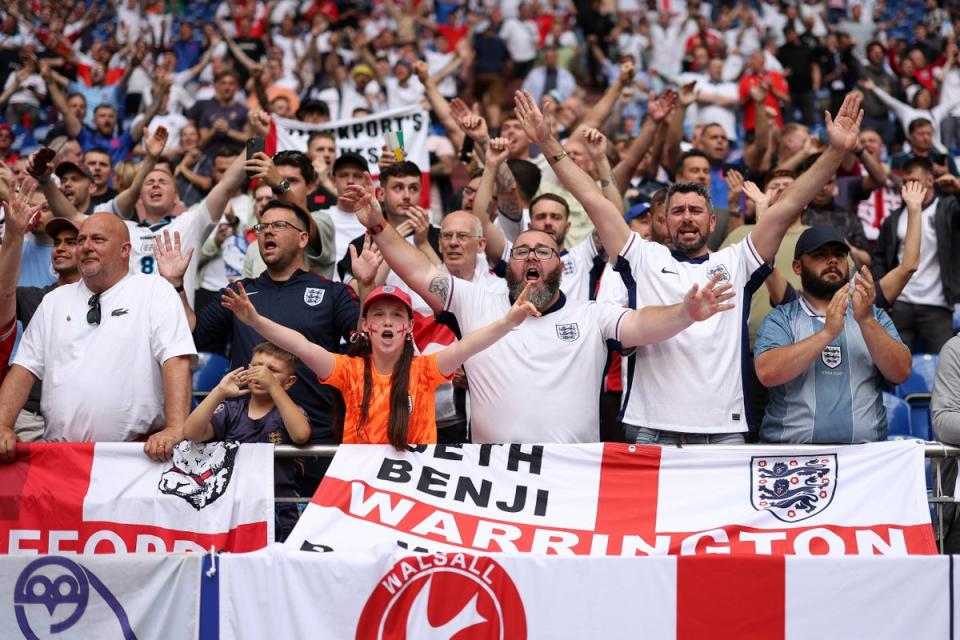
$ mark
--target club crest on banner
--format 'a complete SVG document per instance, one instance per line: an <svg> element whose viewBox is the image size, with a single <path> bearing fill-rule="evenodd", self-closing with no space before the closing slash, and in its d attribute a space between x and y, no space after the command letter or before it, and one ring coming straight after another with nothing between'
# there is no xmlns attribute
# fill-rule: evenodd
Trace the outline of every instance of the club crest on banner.
<svg viewBox="0 0 960 640"><path fill-rule="evenodd" d="M455 637L459 640L499 639L523 640L527 637L526 616L520 595L512 579L502 566L490 557L465 554L438 554L406 557L398 561L380 581L367 600L358 622L356 640L401 640L411 638L422 640L445 640Z"/></svg>
<svg viewBox="0 0 960 640"><path fill-rule="evenodd" d="M158 487L161 493L178 496L199 511L222 496L226 491L234 470L235 461L240 445L235 442L213 442L199 445L184 441L175 447L170 465L162 474Z"/></svg>
<svg viewBox="0 0 960 640"><path fill-rule="evenodd" d="M575 342L580 337L579 328L577 323L571 323L567 324L560 324L556 325L556 332L560 340L566 342Z"/></svg>
<svg viewBox="0 0 960 640"><path fill-rule="evenodd" d="M823 350L821 354L821 360L826 366L832 369L840 365L842 361L842 354L841 347L833 345L828 345Z"/></svg>
<svg viewBox="0 0 960 640"><path fill-rule="evenodd" d="M60 634L74 627L83 617L90 603L91 590L99 595L116 618L121 637L125 640L135 640L136 636L125 611L117 599L98 577L79 564L62 556L48 556L37 559L25 567L18 577L14 590L14 607L18 626L24 638L37 638ZM98 617L99 613L90 617Z"/></svg>
<svg viewBox="0 0 960 640"><path fill-rule="evenodd" d="M751 504L757 511L767 511L781 521L791 523L807 519L825 510L830 504L836 490L838 465L836 453L808 456L755 456L751 458Z"/></svg>
<svg viewBox="0 0 960 640"><path fill-rule="evenodd" d="M307 287L304 292L304 303L310 306L316 306L320 304L324 298L325 290L319 288Z"/></svg>

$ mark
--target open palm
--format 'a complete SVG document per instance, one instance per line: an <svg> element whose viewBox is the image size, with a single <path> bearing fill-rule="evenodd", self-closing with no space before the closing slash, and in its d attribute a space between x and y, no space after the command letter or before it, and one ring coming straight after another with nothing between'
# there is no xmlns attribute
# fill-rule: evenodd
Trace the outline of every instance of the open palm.
<svg viewBox="0 0 960 640"><path fill-rule="evenodd" d="M835 118L831 118L829 112L824 113L831 146L838 150L847 152L853 150L856 146L864 113L859 107L863 96L858 93L851 93L846 96Z"/></svg>

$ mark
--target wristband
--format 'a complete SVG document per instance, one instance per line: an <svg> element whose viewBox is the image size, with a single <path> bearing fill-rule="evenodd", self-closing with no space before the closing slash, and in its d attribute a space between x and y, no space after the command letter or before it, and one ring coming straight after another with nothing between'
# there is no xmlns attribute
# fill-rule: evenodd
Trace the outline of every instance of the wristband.
<svg viewBox="0 0 960 640"><path fill-rule="evenodd" d="M376 235L383 231L386 226L386 222L385 221L368 228L368 233L372 236Z"/></svg>
<svg viewBox="0 0 960 640"><path fill-rule="evenodd" d="M178 293L183 293L184 291L184 287L181 283L181 285L175 287L175 291Z"/></svg>

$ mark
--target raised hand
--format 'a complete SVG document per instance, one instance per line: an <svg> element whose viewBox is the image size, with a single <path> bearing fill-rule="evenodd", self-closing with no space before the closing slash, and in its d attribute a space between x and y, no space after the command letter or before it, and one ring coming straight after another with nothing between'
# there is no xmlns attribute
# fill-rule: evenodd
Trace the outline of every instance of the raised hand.
<svg viewBox="0 0 960 640"><path fill-rule="evenodd" d="M369 173L365 172L360 182L349 186L343 193L339 194L339 206L345 210L355 212L361 224L368 228L376 226L384 222L383 212L376 198L372 180Z"/></svg>
<svg viewBox="0 0 960 640"><path fill-rule="evenodd" d="M250 159L245 162L244 166L247 173L250 177L259 179L272 187L278 187L283 180L282 176L271 158L262 152L256 152Z"/></svg>
<svg viewBox="0 0 960 640"><path fill-rule="evenodd" d="M594 162L598 163L606 159L607 145L607 139L598 129L587 127L582 128L582 138L589 154Z"/></svg>
<svg viewBox="0 0 960 640"><path fill-rule="evenodd" d="M719 280L723 277L723 273L717 273L702 289L695 283L684 297L683 304L684 311L691 321L703 321L717 313L733 309L735 305L726 301L733 299L734 295L732 284L728 283L718 286Z"/></svg>
<svg viewBox="0 0 960 640"><path fill-rule="evenodd" d="M35 226L40 217L40 204L30 206L29 201L34 189L32 179L23 190L10 194L4 224L5 233L23 235Z"/></svg>
<svg viewBox="0 0 960 640"><path fill-rule="evenodd" d="M368 286L374 283L379 268L383 262L383 258L378 247L373 243L372 238L369 234L364 234L362 251L358 254L355 245L351 244L348 249L351 262L351 269L354 277L361 283Z"/></svg>
<svg viewBox="0 0 960 640"><path fill-rule="evenodd" d="M255 137L264 138L268 136L271 123L271 116L266 112L260 109L253 109L248 112L248 122Z"/></svg>
<svg viewBox="0 0 960 640"><path fill-rule="evenodd" d="M49 179L53 172L53 163L51 162L56 155L47 147L42 147L29 156L26 169L27 173L40 183L44 183Z"/></svg>
<svg viewBox="0 0 960 640"><path fill-rule="evenodd" d="M857 144L860 126L864 116L864 112L860 107L862 96L856 92L847 95L837 114L836 118L832 118L829 111L825 112L825 119L831 146L838 151L848 152L853 150Z"/></svg>
<svg viewBox="0 0 960 640"><path fill-rule="evenodd" d="M250 301L242 282L236 282L236 290L230 287L225 288L221 298L221 302L224 307L232 311L239 321L251 326L259 316L259 314Z"/></svg>
<svg viewBox="0 0 960 640"><path fill-rule="evenodd" d="M430 224L430 215L426 210L418 206L411 206L407 211L408 220L411 224L414 234L414 241L416 246L421 246L427 243L429 234Z"/></svg>
<svg viewBox="0 0 960 640"><path fill-rule="evenodd" d="M746 181L743 185L743 192L748 198L754 202L758 209L761 207L765 210L769 204L769 196L765 193L752 181Z"/></svg>
<svg viewBox="0 0 960 640"><path fill-rule="evenodd" d="M545 103L545 112L541 112L531 94L526 91L517 91L515 95L515 112L526 134L531 141L541 146L547 140L552 136L551 124L553 105L552 101Z"/></svg>
<svg viewBox="0 0 960 640"><path fill-rule="evenodd" d="M489 133L486 121L480 116L476 110L479 105L474 104L474 110L470 110L463 101L458 98L451 101L451 113L457 122L462 131L476 142L483 142L489 139Z"/></svg>
<svg viewBox="0 0 960 640"><path fill-rule="evenodd" d="M855 279L854 290L852 298L854 320L860 323L872 317L872 310L876 297L876 293L871 272L866 266L863 266Z"/></svg>
<svg viewBox="0 0 960 640"><path fill-rule="evenodd" d="M184 277L194 253L194 248L190 247L184 255L182 251L181 237L179 231L174 231L172 243L169 230L164 230L162 240L160 235L155 237L155 245L154 254L157 261L158 273L165 279L176 287L182 286Z"/></svg>
<svg viewBox="0 0 960 640"><path fill-rule="evenodd" d="M506 314L505 318L508 324L512 327L518 327L528 316L541 317L541 312L527 298L531 285L532 284L528 283Z"/></svg>
<svg viewBox="0 0 960 640"><path fill-rule="evenodd" d="M768 92L768 88L765 82L759 82L750 87L750 96L753 101L757 103L763 103L766 99Z"/></svg>
<svg viewBox="0 0 960 640"><path fill-rule="evenodd" d="M490 140L484 159L486 165L492 168L496 168L506 161L509 155L509 149L510 143L506 138L498 137Z"/></svg>
<svg viewBox="0 0 960 640"><path fill-rule="evenodd" d="M250 393L249 389L244 387L242 380L242 375L245 371L244 367L240 367L228 373L218 384L217 388L225 397L230 398L246 395Z"/></svg>
<svg viewBox="0 0 960 640"><path fill-rule="evenodd" d="M633 62L628 61L621 64L619 69L618 82L622 85L630 84L633 80L635 72L635 66Z"/></svg>
<svg viewBox="0 0 960 640"><path fill-rule="evenodd" d="M926 194L926 190L919 181L909 181L903 183L901 190L901 195L904 202L908 209L915 209L919 210L922 206L924 198Z"/></svg>
<svg viewBox="0 0 960 640"><path fill-rule="evenodd" d="M679 103L681 107L686 107L694 103L696 99L695 89L696 81L693 81L681 86L679 94Z"/></svg>
<svg viewBox="0 0 960 640"><path fill-rule="evenodd" d="M823 331L833 340L838 336L843 329L845 321L845 317L849 302L849 291L850 285L848 283L835 293L828 306L825 318Z"/></svg>
<svg viewBox="0 0 960 640"><path fill-rule="evenodd" d="M653 121L659 123L666 119L678 106L678 95L676 91L669 89L657 96L651 90L648 95L648 112Z"/></svg>
<svg viewBox="0 0 960 640"><path fill-rule="evenodd" d="M157 160L162 154L168 140L169 135L167 129L160 125L155 131L144 140L144 146L145 150L150 157Z"/></svg>
<svg viewBox="0 0 960 640"><path fill-rule="evenodd" d="M739 172L733 169L726 172L725 181L730 192L736 194L739 198L739 194L744 190L745 183L743 175Z"/></svg>
<svg viewBox="0 0 960 640"><path fill-rule="evenodd" d="M414 73L421 82L422 84L426 85L429 79L428 67L425 61L418 60L413 63L412 69Z"/></svg>

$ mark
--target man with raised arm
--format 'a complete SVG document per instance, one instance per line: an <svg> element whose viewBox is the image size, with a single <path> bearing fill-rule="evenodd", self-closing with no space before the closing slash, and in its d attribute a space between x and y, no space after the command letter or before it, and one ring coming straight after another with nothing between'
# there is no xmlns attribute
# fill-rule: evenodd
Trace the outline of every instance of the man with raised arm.
<svg viewBox="0 0 960 640"><path fill-rule="evenodd" d="M390 267L434 309L453 313L464 335L502 316L528 284L528 298L540 312L489 349L468 359L464 366L470 381L473 414L472 441L482 443L525 442L599 442L598 402L602 375L607 356L607 340L618 341L627 346L650 344L671 337L694 322L731 308L729 288L713 281L694 286L678 298L682 303L630 311L614 305L568 300L559 289L562 266L554 237L536 229L521 233L513 244L506 273L508 292L496 294L440 270L385 221L368 174L362 184L351 185L341 198L346 200L373 237Z"/></svg>
<svg viewBox="0 0 960 640"><path fill-rule="evenodd" d="M618 255L616 268L626 284L631 308L674 301L693 284L712 278L736 292L736 313L720 314L658 344L639 349L628 367L628 387L622 414L627 441L646 444L741 442L748 426L741 381L744 358L743 325L752 293L766 277L784 234L797 214L835 173L845 154L855 147L862 114L859 94L848 95L835 120L826 114L830 145L818 161L789 187L761 219L754 230L740 242L711 254L705 244L716 223L709 191L696 183L677 183L669 188L666 206L666 226L675 250L642 239L630 230L619 211L606 199L591 178L572 161L551 132L548 121L528 94L517 93L517 113L529 137L540 146L566 188L584 204L610 256ZM640 364L654 375L636 375L636 364Z"/></svg>

